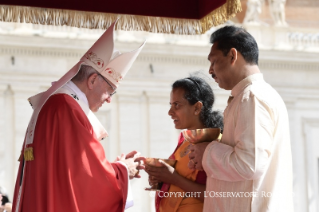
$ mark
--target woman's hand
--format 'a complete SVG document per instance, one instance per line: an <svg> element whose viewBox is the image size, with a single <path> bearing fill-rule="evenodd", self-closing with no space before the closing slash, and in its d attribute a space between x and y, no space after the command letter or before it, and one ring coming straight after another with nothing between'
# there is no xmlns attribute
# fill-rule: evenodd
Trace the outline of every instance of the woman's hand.
<svg viewBox="0 0 319 212"><path fill-rule="evenodd" d="M175 184L176 180L179 175L175 170L175 169L163 161L161 160L158 161L163 165L160 167L158 167L150 166L146 164L145 166L145 170L149 175L149 183L150 181L150 177L152 182L162 182L171 184Z"/></svg>
<svg viewBox="0 0 319 212"><path fill-rule="evenodd" d="M157 185L162 182L158 180L153 176L149 175L148 182L149 180L149 184L150 186Z"/></svg>
<svg viewBox="0 0 319 212"><path fill-rule="evenodd" d="M196 192L197 194L198 195L194 197L202 201L204 201L204 192L206 189L206 185L203 185L192 181L178 174L174 168L168 165L168 164L161 160L158 161L163 165L159 167L150 166L146 164L145 166L145 170L149 175L149 182L162 182L172 184L179 187L186 192Z"/></svg>

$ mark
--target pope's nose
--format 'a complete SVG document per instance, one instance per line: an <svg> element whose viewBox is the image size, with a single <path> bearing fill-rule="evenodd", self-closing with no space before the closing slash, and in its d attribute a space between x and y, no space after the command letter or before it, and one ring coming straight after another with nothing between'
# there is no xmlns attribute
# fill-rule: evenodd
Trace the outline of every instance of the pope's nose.
<svg viewBox="0 0 319 212"><path fill-rule="evenodd" d="M105 100L107 103L111 103L112 99L112 97L110 96Z"/></svg>

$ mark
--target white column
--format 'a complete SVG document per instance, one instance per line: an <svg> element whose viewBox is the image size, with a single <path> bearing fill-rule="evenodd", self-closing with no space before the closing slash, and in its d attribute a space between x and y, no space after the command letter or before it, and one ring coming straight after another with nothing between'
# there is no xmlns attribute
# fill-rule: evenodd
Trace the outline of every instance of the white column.
<svg viewBox="0 0 319 212"><path fill-rule="evenodd" d="M1 108L3 112L3 118L4 122L2 126L3 132L2 130L3 135L0 142L0 156L5 162L1 164L0 171L1 169L0 176L1 181L4 187L7 189L10 200L12 201L15 181L15 162L18 160L15 157L15 151L14 153L15 145L15 130L14 124L15 126L14 99L14 94L12 90L9 84L3 94L3 108Z"/></svg>
<svg viewBox="0 0 319 212"><path fill-rule="evenodd" d="M144 156L149 157L150 157L150 124L149 105L149 99L146 92L144 90L141 97L141 122L142 140L142 149L141 151Z"/></svg>

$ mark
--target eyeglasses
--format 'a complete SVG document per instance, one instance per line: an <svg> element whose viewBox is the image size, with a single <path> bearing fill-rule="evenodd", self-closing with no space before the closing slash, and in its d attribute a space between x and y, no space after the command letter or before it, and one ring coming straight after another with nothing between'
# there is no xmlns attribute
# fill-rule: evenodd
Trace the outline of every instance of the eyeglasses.
<svg viewBox="0 0 319 212"><path fill-rule="evenodd" d="M117 89L113 87L107 80L104 76L99 73L97 73L110 87L114 90ZM112 92L114 93L109 94L111 98L115 93L116 95L116 91Z"/></svg>

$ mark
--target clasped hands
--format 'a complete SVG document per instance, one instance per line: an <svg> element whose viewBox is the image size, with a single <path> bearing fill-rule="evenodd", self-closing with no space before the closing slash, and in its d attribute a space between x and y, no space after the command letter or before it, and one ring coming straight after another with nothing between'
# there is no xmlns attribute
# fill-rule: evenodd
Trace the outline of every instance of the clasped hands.
<svg viewBox="0 0 319 212"><path fill-rule="evenodd" d="M129 178L131 179L136 178L140 178L139 170L144 169L145 169L144 163L145 159L145 157L139 155L141 155L140 153L136 151L132 151L126 155L125 154L121 154L121 156L117 156L115 162L118 161L125 163L128 169Z"/></svg>

